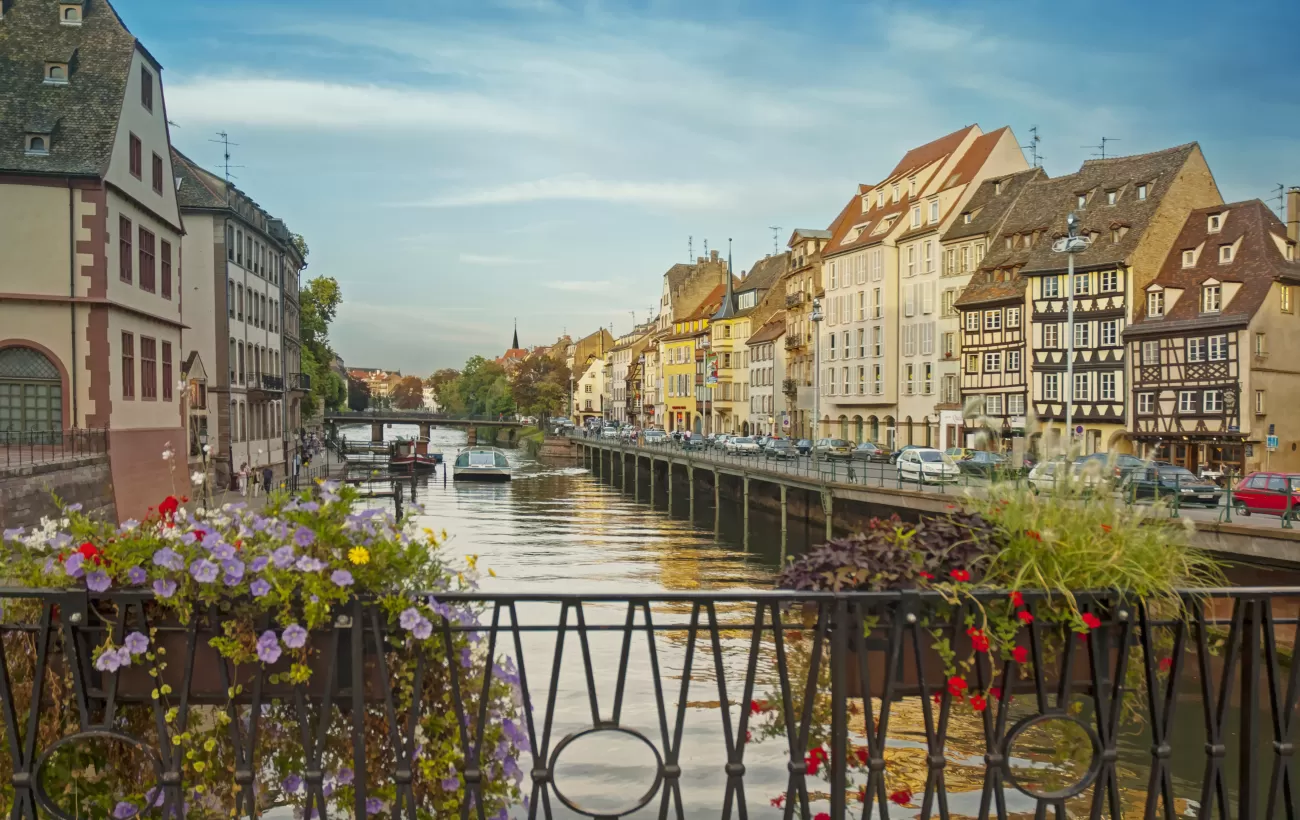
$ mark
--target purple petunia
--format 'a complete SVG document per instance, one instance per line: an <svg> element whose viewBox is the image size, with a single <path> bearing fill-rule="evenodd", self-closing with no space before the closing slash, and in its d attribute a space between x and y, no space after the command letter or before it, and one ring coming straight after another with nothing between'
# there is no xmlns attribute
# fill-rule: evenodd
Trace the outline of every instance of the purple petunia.
<svg viewBox="0 0 1300 820"><path fill-rule="evenodd" d="M177 586L176 582L170 579L159 579L154 582L152 586L154 592L158 597L166 599L171 597L176 593Z"/></svg>
<svg viewBox="0 0 1300 820"><path fill-rule="evenodd" d="M221 568L224 574L225 583L229 586L233 586L237 584L242 580L245 570L245 566L243 562L234 558L230 558L222 561Z"/></svg>
<svg viewBox="0 0 1300 820"><path fill-rule="evenodd" d="M155 552L152 557L153 563L158 566L175 571L181 571L184 567L184 559L175 551L167 547L163 547Z"/></svg>
<svg viewBox="0 0 1300 820"><path fill-rule="evenodd" d="M351 586L354 582L352 574L347 570L343 569L338 569L333 572L331 576L331 581L337 586L342 587Z"/></svg>
<svg viewBox="0 0 1300 820"><path fill-rule="evenodd" d="M193 578L200 583L210 583L216 580L219 572L219 567L214 563L205 559L200 559L195 560L190 566L190 572Z"/></svg>
<svg viewBox="0 0 1300 820"><path fill-rule="evenodd" d="M126 820L136 815L139 810L134 804L126 801L122 801L117 803L112 816L118 820Z"/></svg>
<svg viewBox="0 0 1300 820"><path fill-rule="evenodd" d="M87 588L94 592L103 592L110 588L111 584L111 580L107 573L102 570L97 570L86 576Z"/></svg>
<svg viewBox="0 0 1300 820"><path fill-rule="evenodd" d="M304 526L300 526L295 531L293 535L294 543L301 547L305 548L311 545L315 539L314 533L308 528Z"/></svg>
<svg viewBox="0 0 1300 820"><path fill-rule="evenodd" d="M95 668L101 671L112 673L123 667L131 665L131 656L129 650L124 647L117 649L106 649L95 661Z"/></svg>
<svg viewBox="0 0 1300 820"><path fill-rule="evenodd" d="M131 655L140 655L146 652L149 645L149 641L148 637L137 631L129 634L124 640L123 645Z"/></svg>
<svg viewBox="0 0 1300 820"><path fill-rule="evenodd" d="M422 640L428 639L432 633L432 623L427 619L421 617L418 623L412 628L411 632L417 639Z"/></svg>
<svg viewBox="0 0 1300 820"><path fill-rule="evenodd" d="M250 562L249 567L250 570L255 573L259 573L263 571L270 562L270 557L262 555L255 558Z"/></svg>
<svg viewBox="0 0 1300 820"><path fill-rule="evenodd" d="M376 814L384 810L384 803L378 798L371 797L366 800L365 808L367 815L371 815Z"/></svg>
<svg viewBox="0 0 1300 820"><path fill-rule="evenodd" d="M162 806L164 799L164 794L161 788L156 787L152 787L144 794L144 803L147 808L156 808Z"/></svg>
<svg viewBox="0 0 1300 820"><path fill-rule="evenodd" d="M279 645L279 641L273 630L266 630L259 638L256 647L257 655L260 660L267 664L272 664L279 660L282 651Z"/></svg>
<svg viewBox="0 0 1300 820"><path fill-rule="evenodd" d="M346 767L339 770L336 778L339 785L344 786L351 785L354 780L354 773L352 769Z"/></svg>
<svg viewBox="0 0 1300 820"><path fill-rule="evenodd" d="M212 558L219 561L224 561L234 558L236 551L232 545L223 542L217 544L211 551Z"/></svg>
<svg viewBox="0 0 1300 820"><path fill-rule="evenodd" d="M284 629L281 637L284 644L288 647L294 649L302 648L305 644L308 634L306 629L299 625L295 624L291 624Z"/></svg>
<svg viewBox="0 0 1300 820"><path fill-rule="evenodd" d="M297 561L296 565L297 569L303 572L318 572L326 568L327 565L322 561L308 556L303 556Z"/></svg>
<svg viewBox="0 0 1300 820"><path fill-rule="evenodd" d="M299 510L313 513L319 511L320 506L317 502L311 501L300 503L298 508Z"/></svg>
<svg viewBox="0 0 1300 820"><path fill-rule="evenodd" d="M260 578L253 581L250 585L250 593L256 598L262 597L269 593L271 586L269 582Z"/></svg>
<svg viewBox="0 0 1300 820"><path fill-rule="evenodd" d="M142 567L133 567L127 571L127 579L128 583L134 586L139 586L144 584L147 580L147 573Z"/></svg>
<svg viewBox="0 0 1300 820"><path fill-rule="evenodd" d="M402 628L408 630L412 630L419 621L423 619L421 614L418 609L412 607L403 611L399 617L399 623Z"/></svg>
<svg viewBox="0 0 1300 820"><path fill-rule="evenodd" d="M16 540L21 536L24 531L23 527L5 529L1 535L0 533L0 541L7 540Z"/></svg>
<svg viewBox="0 0 1300 820"><path fill-rule="evenodd" d="M75 578L79 577L83 574L82 565L84 562L84 556L80 553L72 553L64 563L64 570L67 575Z"/></svg>
<svg viewBox="0 0 1300 820"><path fill-rule="evenodd" d="M292 565L295 559L295 555L294 548L290 545L285 545L273 551L271 558L273 565L278 569L287 569Z"/></svg>
<svg viewBox="0 0 1300 820"><path fill-rule="evenodd" d="M442 779L441 785L445 791L456 792L460 786L460 781L458 777L454 775Z"/></svg>
<svg viewBox="0 0 1300 820"><path fill-rule="evenodd" d="M291 774L284 779L281 784L283 790L289 793L295 793L299 791L302 786L302 778L296 774Z"/></svg>
<svg viewBox="0 0 1300 820"><path fill-rule="evenodd" d="M66 533L60 532L45 541L52 549L61 550L69 546L72 541L71 536ZM21 534L21 528L14 535Z"/></svg>

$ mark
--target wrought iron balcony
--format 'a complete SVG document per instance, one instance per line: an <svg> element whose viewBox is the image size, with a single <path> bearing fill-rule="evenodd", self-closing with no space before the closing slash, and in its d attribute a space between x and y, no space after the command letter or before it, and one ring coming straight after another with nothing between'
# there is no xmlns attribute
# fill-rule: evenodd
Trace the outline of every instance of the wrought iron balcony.
<svg viewBox="0 0 1300 820"><path fill-rule="evenodd" d="M795 332L797 333L787 333L785 340L785 349L801 349L811 342L811 336Z"/></svg>
<svg viewBox="0 0 1300 820"><path fill-rule="evenodd" d="M786 295L786 308L794 307L804 303L807 299L807 294L803 291L797 291Z"/></svg>
<svg viewBox="0 0 1300 820"><path fill-rule="evenodd" d="M310 374L304 373L291 373L289 379L289 388L294 391L307 392L311 390L311 378Z"/></svg>

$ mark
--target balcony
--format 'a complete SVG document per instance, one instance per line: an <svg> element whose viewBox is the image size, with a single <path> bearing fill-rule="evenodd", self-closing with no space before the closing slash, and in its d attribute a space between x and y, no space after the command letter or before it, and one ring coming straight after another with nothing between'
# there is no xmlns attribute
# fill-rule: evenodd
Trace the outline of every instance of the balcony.
<svg viewBox="0 0 1300 820"><path fill-rule="evenodd" d="M811 336L799 333L787 333L785 340L785 347L787 350L800 349L804 347L811 341Z"/></svg>
<svg viewBox="0 0 1300 820"><path fill-rule="evenodd" d="M791 398L792 399L797 396L798 390L800 385L799 380L792 378L785 378L782 383L782 393Z"/></svg>
<svg viewBox="0 0 1300 820"><path fill-rule="evenodd" d="M309 392L311 389L311 375L304 373L294 373L289 375L289 389L293 391L304 392Z"/></svg>
<svg viewBox="0 0 1300 820"><path fill-rule="evenodd" d="M807 301L807 294L801 290L793 293L787 294L785 303L787 308L795 307L804 303Z"/></svg>
<svg viewBox="0 0 1300 820"><path fill-rule="evenodd" d="M284 380L281 376L277 376L262 374L260 377L260 388L265 391L282 392L284 388Z"/></svg>

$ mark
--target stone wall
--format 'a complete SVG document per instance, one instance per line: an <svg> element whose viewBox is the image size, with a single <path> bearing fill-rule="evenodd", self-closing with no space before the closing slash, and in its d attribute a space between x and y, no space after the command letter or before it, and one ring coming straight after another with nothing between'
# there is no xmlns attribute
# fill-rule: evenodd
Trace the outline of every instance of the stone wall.
<svg viewBox="0 0 1300 820"><path fill-rule="evenodd" d="M7 528L37 525L42 518L56 514L55 495L66 504L80 503L84 513L116 523L117 515L108 455L100 454L71 460L0 469L0 527Z"/></svg>

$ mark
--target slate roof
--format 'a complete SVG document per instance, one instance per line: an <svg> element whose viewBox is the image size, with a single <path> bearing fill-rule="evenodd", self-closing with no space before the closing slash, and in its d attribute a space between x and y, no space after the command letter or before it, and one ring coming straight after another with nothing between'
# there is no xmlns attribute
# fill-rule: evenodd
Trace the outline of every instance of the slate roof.
<svg viewBox="0 0 1300 820"><path fill-rule="evenodd" d="M1004 176L984 180L976 191L967 202L961 213L971 213L971 221L967 224L959 217L942 237L944 241L995 233L1028 183L1048 178L1042 168L1032 168L1027 170Z"/></svg>
<svg viewBox="0 0 1300 820"><path fill-rule="evenodd" d="M107 172L137 42L107 0L86 3L81 26L60 24L57 4L48 0L9 0L0 23L0 171L101 177ZM45 84L45 62L71 62L68 84ZM49 155L39 156L26 155L27 133L51 133Z"/></svg>
<svg viewBox="0 0 1300 820"><path fill-rule="evenodd" d="M1016 271L1007 269L987 270L982 269L973 274L968 284L954 304L958 309L980 305L1023 300L1025 281Z"/></svg>
<svg viewBox="0 0 1300 820"><path fill-rule="evenodd" d="M771 289L788 270L791 255L789 251L776 255L766 257L756 262L751 268L747 276L735 286L740 291L744 291L756 289Z"/></svg>
<svg viewBox="0 0 1300 820"><path fill-rule="evenodd" d="M1194 210L1190 212L1153 285L1183 289L1182 295L1170 306L1167 299L1164 317L1147 318L1145 296L1137 299L1135 321L1125 332L1126 336L1141 336L1194 327L1246 325L1268 298L1273 283L1300 284L1300 261L1287 260L1272 236L1286 240L1286 228L1266 204L1258 199ZM1218 314L1201 314L1200 309L1200 288L1207 279L1242 285ZM1230 263L1219 263L1219 247L1239 241ZM1189 268L1182 265L1182 252L1199 246L1201 250L1195 264ZM1223 215L1221 231L1209 231L1209 215Z"/></svg>
<svg viewBox="0 0 1300 820"><path fill-rule="evenodd" d="M785 333L785 311L779 311L744 343L750 345L763 343L775 340Z"/></svg>
<svg viewBox="0 0 1300 820"><path fill-rule="evenodd" d="M214 209L227 207L228 186L224 180L206 171L185 155L172 147L172 159L173 173L180 181L176 193L178 206L184 209L190 208Z"/></svg>

